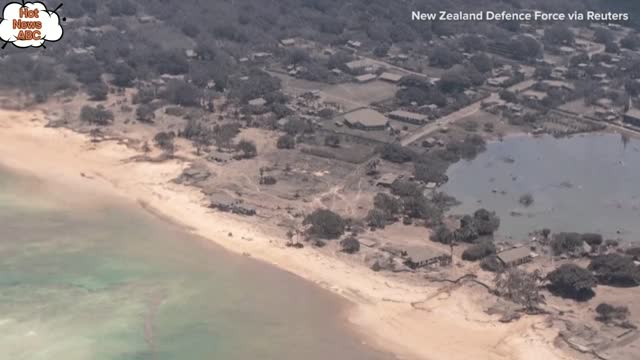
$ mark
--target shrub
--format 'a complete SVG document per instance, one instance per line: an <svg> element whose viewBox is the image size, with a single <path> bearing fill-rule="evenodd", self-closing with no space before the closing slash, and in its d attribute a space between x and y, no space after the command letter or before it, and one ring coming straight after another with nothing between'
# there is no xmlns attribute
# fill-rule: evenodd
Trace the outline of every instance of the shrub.
<svg viewBox="0 0 640 360"><path fill-rule="evenodd" d="M397 163L403 163L408 162L412 160L414 155L413 151L398 144L385 144L382 149L381 154L382 159L392 162Z"/></svg>
<svg viewBox="0 0 640 360"><path fill-rule="evenodd" d="M500 218L494 213L483 208L476 211L473 216L473 222L477 230L479 235L491 235L499 228L500 222Z"/></svg>
<svg viewBox="0 0 640 360"><path fill-rule="evenodd" d="M597 279L599 283L614 286L636 286L640 284L640 271L631 257L615 253L602 255L593 258L589 266L589 270L594 271Z"/></svg>
<svg viewBox="0 0 640 360"><path fill-rule="evenodd" d="M136 119L141 122L148 123L152 123L155 117L155 110L153 106L149 104L141 104L137 107L136 112Z"/></svg>
<svg viewBox="0 0 640 360"><path fill-rule="evenodd" d="M360 249L360 244L358 240L354 237L347 237L347 238L341 241L340 244L342 247L342 251L346 253L352 254L358 252Z"/></svg>
<svg viewBox="0 0 640 360"><path fill-rule="evenodd" d="M295 146L295 138L290 135L286 134L281 136L280 136L277 141L277 148L280 149L293 149Z"/></svg>
<svg viewBox="0 0 640 360"><path fill-rule="evenodd" d="M519 203L526 207L528 207L534 203L534 199L532 195L529 193L522 195L519 199Z"/></svg>
<svg viewBox="0 0 640 360"><path fill-rule="evenodd" d="M547 275L547 279L550 281L549 288L552 292L563 297L579 300L586 300L594 296L592 288L596 286L596 280L593 274L588 270L573 264L564 264Z"/></svg>
<svg viewBox="0 0 640 360"><path fill-rule="evenodd" d="M312 235L326 239L334 239L340 237L344 232L346 224L345 223L341 216L328 209L318 209L307 216L303 222L306 225L310 225L309 232Z"/></svg>
<svg viewBox="0 0 640 360"><path fill-rule="evenodd" d="M174 137L173 133L162 132L158 132L154 137L154 141L156 145L157 146L164 151L169 153L173 153L175 149L174 142Z"/></svg>
<svg viewBox="0 0 640 360"><path fill-rule="evenodd" d="M497 256L495 255L489 255L482 259L480 263L480 266L483 270L496 273L504 271L504 266L502 262L498 260Z"/></svg>
<svg viewBox="0 0 640 360"><path fill-rule="evenodd" d="M98 107L93 107L86 105L81 108L80 117L82 121L97 125L109 125L113 121L114 117L113 113L105 108L101 105L96 106Z"/></svg>
<svg viewBox="0 0 640 360"><path fill-rule="evenodd" d="M581 251L583 247L583 240L581 235L577 233L568 233L564 232L562 233L558 233L553 236L551 243L551 247L555 255L559 255L564 254L573 253L577 251Z"/></svg>
<svg viewBox="0 0 640 360"><path fill-rule="evenodd" d="M490 241L483 241L476 244L469 246L462 254L462 259L468 261L475 261L480 260L488 256L496 253L496 249L494 244Z"/></svg>
<svg viewBox="0 0 640 360"><path fill-rule="evenodd" d="M337 135L333 134L329 134L331 135L326 136L324 140L324 144L327 146L336 148L339 147L340 143L340 139Z"/></svg>
<svg viewBox="0 0 640 360"><path fill-rule="evenodd" d="M240 158L245 159L249 159L254 157L257 156L257 149L255 143L251 141L245 140L240 140L236 147L236 150L241 152L240 157Z"/></svg>
<svg viewBox="0 0 640 360"><path fill-rule="evenodd" d="M445 244L450 244L453 240L453 233L444 225L439 225L433 232L432 236L429 238L434 241Z"/></svg>
<svg viewBox="0 0 640 360"><path fill-rule="evenodd" d="M383 210L377 209L371 209L367 214L366 221L369 227L382 229L386 226L387 220L387 214Z"/></svg>
<svg viewBox="0 0 640 360"><path fill-rule="evenodd" d="M603 242L603 237L601 234L593 233L585 233L583 234L582 235L582 240L592 247L601 245Z"/></svg>
<svg viewBox="0 0 640 360"><path fill-rule="evenodd" d="M597 315L596 320L607 323L617 320L618 321L626 321L626 320L630 314L628 307L624 306L616 306L606 303L601 303L595 308Z"/></svg>

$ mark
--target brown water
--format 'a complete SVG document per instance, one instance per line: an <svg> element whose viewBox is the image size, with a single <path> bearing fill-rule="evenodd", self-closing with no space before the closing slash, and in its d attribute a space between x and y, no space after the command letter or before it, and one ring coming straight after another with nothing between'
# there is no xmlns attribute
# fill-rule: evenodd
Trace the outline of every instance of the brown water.
<svg viewBox="0 0 640 360"><path fill-rule="evenodd" d="M117 205L105 205L91 210L70 208L37 191L37 182L0 171L0 333L0 359L130 360L219 359L319 359L391 359L366 346L345 327L341 316L346 306L331 294L294 276L248 258L231 254L206 241L186 234L138 209Z"/></svg>

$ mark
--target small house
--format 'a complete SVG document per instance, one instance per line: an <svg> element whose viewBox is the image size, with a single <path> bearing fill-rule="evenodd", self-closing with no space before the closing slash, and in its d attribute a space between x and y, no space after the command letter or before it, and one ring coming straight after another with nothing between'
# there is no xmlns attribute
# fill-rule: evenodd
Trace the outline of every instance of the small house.
<svg viewBox="0 0 640 360"><path fill-rule="evenodd" d="M396 120L405 122L418 125L421 125L427 122L428 117L422 114L416 113L401 110L397 110L391 112L388 114L389 118Z"/></svg>
<svg viewBox="0 0 640 360"><path fill-rule="evenodd" d="M288 38L280 40L280 43L284 46L288 46L286 47L292 46L296 44L296 40L293 38Z"/></svg>
<svg viewBox="0 0 640 360"><path fill-rule="evenodd" d="M383 81L392 82L390 83L395 83L399 82L402 78L402 75L392 73L388 72L382 72L384 73L380 74L378 78Z"/></svg>
<svg viewBox="0 0 640 360"><path fill-rule="evenodd" d="M450 255L435 249L428 246L417 246L415 247L411 247L404 249L404 253L406 254L404 264L413 269L425 267L433 265L444 266L450 264L452 260Z"/></svg>
<svg viewBox="0 0 640 360"><path fill-rule="evenodd" d="M379 179L377 179L376 184L376 186L390 188L393 183L397 178L397 176L391 173L386 173L382 175L381 175Z"/></svg>
<svg viewBox="0 0 640 360"><path fill-rule="evenodd" d="M530 249L525 246L523 246L503 251L497 254L498 260L506 267L514 267L531 261L532 257Z"/></svg>

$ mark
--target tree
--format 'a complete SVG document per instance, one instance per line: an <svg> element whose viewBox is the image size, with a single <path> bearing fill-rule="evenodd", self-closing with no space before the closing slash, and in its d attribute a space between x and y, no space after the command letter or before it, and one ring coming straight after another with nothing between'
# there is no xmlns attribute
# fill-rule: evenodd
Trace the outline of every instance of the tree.
<svg viewBox="0 0 640 360"><path fill-rule="evenodd" d="M381 154L381 158L388 161L396 163L403 163L411 161L413 159L414 153L410 149L406 148L399 144L395 143L385 144L382 149Z"/></svg>
<svg viewBox="0 0 640 360"><path fill-rule="evenodd" d="M384 229L387 223L388 216L383 210L376 208L369 210L365 219L367 225L374 229L378 228L379 229Z"/></svg>
<svg viewBox="0 0 640 360"><path fill-rule="evenodd" d="M280 136L277 141L277 148L280 149L291 149L295 148L295 138L290 135L286 134L281 136Z"/></svg>
<svg viewBox="0 0 640 360"><path fill-rule="evenodd" d="M446 225L442 224L438 226L437 226L432 235L430 238L431 240L444 244L450 244L454 242L453 234L448 228Z"/></svg>
<svg viewBox="0 0 640 360"><path fill-rule="evenodd" d="M193 23L186 23L182 25L182 29L181 29L184 34L192 38L196 38L199 33L200 33L200 28L199 30L198 26Z"/></svg>
<svg viewBox="0 0 640 360"><path fill-rule="evenodd" d="M476 211L473 216L473 223L477 230L479 235L491 235L499 228L500 222L500 218L494 213L483 208Z"/></svg>
<svg viewBox="0 0 640 360"><path fill-rule="evenodd" d="M527 207L531 206L534 202L534 198L533 198L532 194L528 193L524 194L519 198L519 203L526 207Z"/></svg>
<svg viewBox="0 0 640 360"><path fill-rule="evenodd" d="M388 194L384 193L377 193L374 197L373 202L375 208L381 210L385 215L387 220L393 219L396 215L400 213L402 209L402 202L398 199Z"/></svg>
<svg viewBox="0 0 640 360"><path fill-rule="evenodd" d="M596 319L597 320L608 324L615 321L625 322L630 314L628 307L624 306L617 306L606 303L600 303L595 309L597 314Z"/></svg>
<svg viewBox="0 0 640 360"><path fill-rule="evenodd" d="M631 33L623 37L620 41L620 46L627 49L634 50L638 49L640 46L640 36L637 35L633 33Z"/></svg>
<svg viewBox="0 0 640 360"><path fill-rule="evenodd" d="M439 45L441 46L437 46L431 51L429 59L430 61L430 65L445 68L449 68L456 64L459 64L462 60L462 56L460 53L445 46Z"/></svg>
<svg viewBox="0 0 640 360"><path fill-rule="evenodd" d="M492 70L493 68L493 60L488 55L484 53L480 53L480 54L473 55L470 59L471 64L481 73L486 73Z"/></svg>
<svg viewBox="0 0 640 360"><path fill-rule="evenodd" d="M171 154L175 151L174 137L173 133L162 132L158 132L154 137L154 141L157 147L161 149L166 153Z"/></svg>
<svg viewBox="0 0 640 360"><path fill-rule="evenodd" d="M119 87L131 87L135 78L135 71L129 65L122 63L118 63L115 67L113 71L113 77L112 84Z"/></svg>
<svg viewBox="0 0 640 360"><path fill-rule="evenodd" d="M81 120L88 123L102 126L109 125L113 121L114 117L112 112L106 109L101 105L96 106L98 107L93 107L86 105L81 108L80 117Z"/></svg>
<svg viewBox="0 0 640 360"><path fill-rule="evenodd" d="M387 44L385 44L383 43L374 48L373 52L375 56L382 58L386 56L390 48L391 47Z"/></svg>
<svg viewBox="0 0 640 360"><path fill-rule="evenodd" d="M326 239L334 239L340 237L344 232L346 224L341 216L328 209L317 209L306 217L303 222L304 225L309 225L309 232L311 235Z"/></svg>
<svg viewBox="0 0 640 360"><path fill-rule="evenodd" d="M504 265L497 257L497 256L492 254L482 259L480 263L480 267L484 270L490 272L496 273L503 272L504 270Z"/></svg>
<svg viewBox="0 0 640 360"><path fill-rule="evenodd" d="M608 29L600 27L595 30L594 35L595 40L600 43L605 44L612 42L616 39L612 31Z"/></svg>
<svg viewBox="0 0 640 360"><path fill-rule="evenodd" d="M496 253L496 248L493 242L485 240L472 245L468 247L463 251L462 255L462 259L468 261L477 261L482 259L488 256Z"/></svg>
<svg viewBox="0 0 640 360"><path fill-rule="evenodd" d="M129 0L114 0L107 3L107 7L109 10L111 16L132 16L136 14L137 10L136 6Z"/></svg>
<svg viewBox="0 0 640 360"><path fill-rule="evenodd" d="M325 137L324 142L326 146L337 148L340 144L340 137L334 134L330 134Z"/></svg>
<svg viewBox="0 0 640 360"><path fill-rule="evenodd" d="M465 35L460 38L460 45L464 51L469 53L481 51L486 51L486 44L483 38L479 36L474 34L469 35Z"/></svg>
<svg viewBox="0 0 640 360"><path fill-rule="evenodd" d="M604 240L603 241L603 237L601 234L593 233L583 233L582 236L582 240L586 243L592 247L598 246L602 244Z"/></svg>
<svg viewBox="0 0 640 360"><path fill-rule="evenodd" d="M358 240L354 237L350 236L340 242L340 244L342 247L342 251L346 253L351 254L358 252L360 249L360 244Z"/></svg>
<svg viewBox="0 0 640 360"><path fill-rule="evenodd" d="M102 80L97 82L93 83L87 85L87 92L89 96L89 100L96 101L103 101L107 99L108 91L108 87Z"/></svg>
<svg viewBox="0 0 640 360"><path fill-rule="evenodd" d="M240 140L236 147L236 150L241 152L240 158L245 159L249 159L254 157L257 156L257 149L255 143L252 141L244 140Z"/></svg>
<svg viewBox="0 0 640 360"><path fill-rule="evenodd" d="M136 119L141 122L148 123L152 123L155 118L155 110L153 106L149 104L141 104L137 107L136 112Z"/></svg>
<svg viewBox="0 0 640 360"><path fill-rule="evenodd" d="M200 101L200 92L195 86L184 81L175 80L170 82L167 86L166 93L164 94L166 99L172 103L177 105L186 106L195 106L199 105Z"/></svg>
<svg viewBox="0 0 640 360"><path fill-rule="evenodd" d="M513 50L512 52L516 58L520 60L528 61L538 58L542 53L542 47L540 43L532 36L526 35L521 35L516 37L510 41L509 46Z"/></svg>
<svg viewBox="0 0 640 360"><path fill-rule="evenodd" d="M587 300L595 295L592 288L596 286L596 280L592 272L577 265L569 263L562 265L547 275L547 279L550 281L549 288L553 293L566 298L570 298L582 301Z"/></svg>
<svg viewBox="0 0 640 360"><path fill-rule="evenodd" d="M570 45L574 43L575 37L572 31L565 25L560 23L557 23L549 27L545 28L544 37L544 41L553 45Z"/></svg>
<svg viewBox="0 0 640 360"><path fill-rule="evenodd" d="M551 242L551 247L555 255L559 255L572 253L583 250L583 241L582 236L578 233L571 233L564 232L555 234L554 235Z"/></svg>
<svg viewBox="0 0 640 360"><path fill-rule="evenodd" d="M636 286L640 285L640 271L636 265L635 265L632 257L614 253L594 257L589 265L588 269L594 272L597 279L600 284L625 287Z"/></svg>
<svg viewBox="0 0 640 360"><path fill-rule="evenodd" d="M497 294L515 303L523 306L530 312L537 310L540 304L544 303L544 298L539 292L538 286L539 272L528 273L515 268L511 268L505 272L497 273L495 281Z"/></svg>

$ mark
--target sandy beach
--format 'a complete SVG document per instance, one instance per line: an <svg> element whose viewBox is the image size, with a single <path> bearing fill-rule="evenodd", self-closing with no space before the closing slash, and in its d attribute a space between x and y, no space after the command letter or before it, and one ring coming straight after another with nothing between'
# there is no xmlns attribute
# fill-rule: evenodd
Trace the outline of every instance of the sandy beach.
<svg viewBox="0 0 640 360"><path fill-rule="evenodd" d="M233 252L246 255L271 264L315 283L349 300L353 305L347 315L349 320L368 342L396 354L403 359L487 359L491 360L510 359L572 359L552 345L557 332L545 325L544 317L525 317L516 322L504 324L484 312L478 300L487 296L482 290L465 287L452 291L442 284L433 287L415 286L375 273L364 266L351 264L320 254L309 247L297 250L284 247L284 230L257 223L252 219L216 212L204 206L204 197L198 190L170 182L189 164L185 161L176 160L159 163L132 161L139 153L123 144L112 141L92 143L88 137L66 129L46 127L45 114L39 111L23 112L0 110L0 165L45 180L42 184L57 183L81 193L92 193L105 199L117 197L125 201L135 202L159 216L175 222ZM89 197L83 196L76 199L61 199L79 206L91 206L81 200Z"/></svg>

